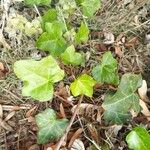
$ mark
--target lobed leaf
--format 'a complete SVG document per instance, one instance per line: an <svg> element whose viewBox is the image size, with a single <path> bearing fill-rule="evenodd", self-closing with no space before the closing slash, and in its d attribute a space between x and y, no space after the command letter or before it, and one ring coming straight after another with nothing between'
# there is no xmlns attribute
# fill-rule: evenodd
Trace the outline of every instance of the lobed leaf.
<svg viewBox="0 0 150 150"><path fill-rule="evenodd" d="M149 150L150 148L150 135L144 128L140 127L136 127L126 136L126 140L130 149L137 150Z"/></svg>
<svg viewBox="0 0 150 150"><path fill-rule="evenodd" d="M25 0L25 4L28 5L37 5L40 6L38 5L42 6L40 5L45 5L49 6L51 2L51 0Z"/></svg>
<svg viewBox="0 0 150 150"><path fill-rule="evenodd" d="M99 0L76 0L79 5L80 3L82 11L84 16L91 18L94 14L101 6L101 1Z"/></svg>
<svg viewBox="0 0 150 150"><path fill-rule="evenodd" d="M101 64L98 65L92 69L92 74L94 78L97 82L104 83L112 84L117 85L118 85L119 81L119 78L117 70L118 65L116 64L118 64L116 59L114 59L110 51L108 52L107 52L103 55Z"/></svg>
<svg viewBox="0 0 150 150"><path fill-rule="evenodd" d="M89 33L89 30L87 26L83 23L81 23L81 25L77 32L75 36L75 43L78 44L84 43L87 42Z"/></svg>
<svg viewBox="0 0 150 150"><path fill-rule="evenodd" d="M53 57L52 56L48 56L39 61L31 60L22 60L15 62L14 67L14 71L18 78L20 78L24 83L24 85L22 91L23 96L30 96L35 99L41 101L47 101L52 99L53 95L53 84L63 79L64 75L64 71L60 69L57 63Z"/></svg>
<svg viewBox="0 0 150 150"><path fill-rule="evenodd" d="M70 88L73 95L74 96L85 95L89 97L92 97L93 93L93 87L96 83L96 81L90 76L86 74L84 74L79 77L72 83L71 84Z"/></svg>
<svg viewBox="0 0 150 150"><path fill-rule="evenodd" d="M75 52L75 49L73 45L70 46L66 49L64 53L61 54L61 58L64 63L66 64L79 65L83 63L84 61L83 56L79 53Z"/></svg>
<svg viewBox="0 0 150 150"><path fill-rule="evenodd" d="M38 39L36 43L36 46L40 49L42 50L52 52L50 53L54 56L57 56L64 52L67 47L66 41L65 40L62 36L63 31L62 30L61 24L58 23L58 22L55 22L51 23L46 23L45 26L46 32L43 33Z"/></svg>
<svg viewBox="0 0 150 150"><path fill-rule="evenodd" d="M105 98L103 103L102 106L105 110L104 115L105 120L108 121L112 121L112 122L120 124L125 122L130 118L131 114L129 113L132 108L137 114L140 110L139 100L139 96L135 93L137 89L141 86L142 80L142 79L141 75L129 74L131 73L123 75L119 86L117 91L114 95L110 95Z"/></svg>
<svg viewBox="0 0 150 150"><path fill-rule="evenodd" d="M65 130L68 125L69 121L66 119L57 119L55 111L52 109L49 108L45 110L37 115L36 114L35 120L36 118L36 122L39 128L38 135L38 144L44 144L50 141L52 141L56 140L62 136Z"/></svg>

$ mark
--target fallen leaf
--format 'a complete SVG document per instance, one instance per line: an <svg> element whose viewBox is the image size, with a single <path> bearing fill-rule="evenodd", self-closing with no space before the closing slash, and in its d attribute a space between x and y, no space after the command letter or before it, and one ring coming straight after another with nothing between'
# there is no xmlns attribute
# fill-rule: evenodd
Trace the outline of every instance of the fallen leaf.
<svg viewBox="0 0 150 150"><path fill-rule="evenodd" d="M77 138L79 138L79 137L83 131L82 127L81 129L80 127L73 135L70 140L68 146L69 150L72 146L72 145Z"/></svg>
<svg viewBox="0 0 150 150"><path fill-rule="evenodd" d="M60 105L60 111L62 118L66 118L66 116L64 108L62 102Z"/></svg>
<svg viewBox="0 0 150 150"><path fill-rule="evenodd" d="M142 85L139 89L138 87L138 92L141 99L143 100L147 99L147 84L145 80L142 81Z"/></svg>
<svg viewBox="0 0 150 150"><path fill-rule="evenodd" d="M142 108L141 113L142 111L142 114L146 117L149 122L150 120L150 112L145 102L141 100L140 101L140 105Z"/></svg>
<svg viewBox="0 0 150 150"><path fill-rule="evenodd" d="M4 67L3 63L0 62L0 71L4 71Z"/></svg>
<svg viewBox="0 0 150 150"><path fill-rule="evenodd" d="M98 133L96 129L92 124L88 124L87 127L87 128L90 133L92 139L98 143L99 142L99 138Z"/></svg>
<svg viewBox="0 0 150 150"><path fill-rule="evenodd" d="M88 119L90 119L94 121L96 121L100 123L101 123L101 119L103 110L101 106L99 106L91 104L85 103L81 103L79 108L78 115L81 115ZM76 104L71 110L73 114L77 106Z"/></svg>
<svg viewBox="0 0 150 150"><path fill-rule="evenodd" d="M27 111L26 116L27 118L33 115L34 112L37 107L38 106L34 106L34 107Z"/></svg>
<svg viewBox="0 0 150 150"><path fill-rule="evenodd" d="M115 42L115 38L113 34L114 33L108 32L104 32L104 42L103 43L107 45L112 44Z"/></svg>
<svg viewBox="0 0 150 150"><path fill-rule="evenodd" d="M85 150L84 144L83 143L80 139L76 139L73 143L71 149L72 150Z"/></svg>
<svg viewBox="0 0 150 150"><path fill-rule="evenodd" d="M123 56L123 52L121 51L121 47L118 45L116 45L115 48L115 54L119 56L121 58Z"/></svg>

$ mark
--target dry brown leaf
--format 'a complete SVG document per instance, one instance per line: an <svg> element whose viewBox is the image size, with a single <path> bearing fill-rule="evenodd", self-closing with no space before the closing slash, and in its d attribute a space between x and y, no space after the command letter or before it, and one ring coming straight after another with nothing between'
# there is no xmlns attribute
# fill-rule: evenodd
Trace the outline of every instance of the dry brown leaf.
<svg viewBox="0 0 150 150"><path fill-rule="evenodd" d="M64 108L62 102L60 105L60 112L62 117L65 118L66 118L66 116Z"/></svg>
<svg viewBox="0 0 150 150"><path fill-rule="evenodd" d="M150 121L150 112L147 106L146 107L146 103L142 100L140 98L140 106L142 107L142 111L141 111L143 115L147 118L148 121Z"/></svg>
<svg viewBox="0 0 150 150"><path fill-rule="evenodd" d="M115 42L115 38L113 34L113 33L105 31L104 34L104 42L103 43L107 45L113 44Z"/></svg>
<svg viewBox="0 0 150 150"><path fill-rule="evenodd" d="M99 106L91 104L85 103L81 103L79 108L78 115L80 115L84 116L84 117L89 119L93 121L97 121L97 122L101 123L101 119L102 113L103 110L101 106ZM74 112L74 111L77 106L76 104L71 110L73 114Z"/></svg>
<svg viewBox="0 0 150 150"><path fill-rule="evenodd" d="M87 127L87 128L89 131L91 135L92 139L98 143L99 142L99 138L98 133L96 129L92 124L88 124Z"/></svg>
<svg viewBox="0 0 150 150"><path fill-rule="evenodd" d="M34 107L27 111L26 116L27 118L33 115L34 112L37 107L38 106L34 106Z"/></svg>
<svg viewBox="0 0 150 150"><path fill-rule="evenodd" d="M76 139L80 137L80 136L83 131L82 127L81 129L80 127L73 135L70 140L69 144L68 145L69 150L70 149L73 143Z"/></svg>
<svg viewBox="0 0 150 150"><path fill-rule="evenodd" d="M76 139L73 143L71 149L72 150L85 150L84 144L83 143L80 139Z"/></svg>
<svg viewBox="0 0 150 150"><path fill-rule="evenodd" d="M4 67L3 63L0 62L0 70L3 71L4 71Z"/></svg>
<svg viewBox="0 0 150 150"><path fill-rule="evenodd" d="M33 144L35 145L30 146L28 150L40 150L40 148L38 144Z"/></svg>
<svg viewBox="0 0 150 150"><path fill-rule="evenodd" d="M126 42L124 46L127 48L133 48L138 45L139 45L140 42L138 37L134 37L131 39L127 42Z"/></svg>
<svg viewBox="0 0 150 150"><path fill-rule="evenodd" d="M121 51L121 47L118 45L116 45L115 48L115 54L121 58L123 56L123 52Z"/></svg>
<svg viewBox="0 0 150 150"><path fill-rule="evenodd" d="M147 84L145 80L142 81L142 85L139 89L138 87L138 92L141 99L143 100L147 99Z"/></svg>

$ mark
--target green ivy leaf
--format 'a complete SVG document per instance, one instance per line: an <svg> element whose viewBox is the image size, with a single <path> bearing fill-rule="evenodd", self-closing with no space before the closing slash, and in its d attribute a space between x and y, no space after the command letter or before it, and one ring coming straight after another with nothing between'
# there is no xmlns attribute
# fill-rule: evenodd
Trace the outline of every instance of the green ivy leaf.
<svg viewBox="0 0 150 150"><path fill-rule="evenodd" d="M54 36L46 32L44 32L38 39L36 43L37 48L41 49L42 50L52 52L50 53L54 56L58 56L62 53L64 52L67 47L66 40L65 42L64 38L61 37L57 38Z"/></svg>
<svg viewBox="0 0 150 150"><path fill-rule="evenodd" d="M49 9L47 12L46 11L42 17L42 22L41 22L43 30L45 30L45 26L46 22L52 23L52 22L57 20L57 11L54 9Z"/></svg>
<svg viewBox="0 0 150 150"><path fill-rule="evenodd" d="M52 99L53 95L53 84L63 79L64 75L64 71L60 69L57 63L53 57L51 56L49 56L44 58L40 61L30 60L22 60L15 62L14 67L14 71L18 78L20 78L24 83L24 85L22 91L23 96L30 96L35 99L41 101L47 101Z"/></svg>
<svg viewBox="0 0 150 150"><path fill-rule="evenodd" d="M69 123L67 119L57 119L55 111L52 109L49 108L45 110L37 115L36 115L35 119L36 117L36 122L39 128L38 135L38 144L44 144L50 141L52 141L56 140L61 137L64 133L65 130L68 125L68 123Z"/></svg>
<svg viewBox="0 0 150 150"><path fill-rule="evenodd" d="M66 64L79 65L83 63L84 61L83 56L79 53L75 52L75 49L73 45L72 45L68 47L65 52L61 54L61 58L64 63Z"/></svg>
<svg viewBox="0 0 150 150"><path fill-rule="evenodd" d="M37 6L45 5L49 6L51 2L51 0L25 0L25 4L28 5L39 5Z"/></svg>
<svg viewBox="0 0 150 150"><path fill-rule="evenodd" d="M75 36L75 43L78 44L84 43L87 42L89 33L89 30L87 26L83 23L81 23L81 25L79 29L78 30L78 31Z"/></svg>
<svg viewBox="0 0 150 150"><path fill-rule="evenodd" d="M90 76L86 74L84 74L79 77L72 83L71 84L70 88L73 95L74 96L85 95L89 97L92 97L93 93L93 87L96 83L96 81Z"/></svg>
<svg viewBox="0 0 150 150"><path fill-rule="evenodd" d="M142 78L141 75L129 74L131 73L123 75L119 86L117 91L114 95L110 95L105 98L102 106L105 110L104 115L105 120L108 121L112 121L112 122L120 124L126 122L130 117L131 116L130 111L132 108L135 112L139 112L140 110L139 100L139 96L135 93L137 89L141 86L142 82Z"/></svg>
<svg viewBox="0 0 150 150"><path fill-rule="evenodd" d="M94 13L101 7L101 1L99 0L77 0L77 3L81 5L81 10L82 8L83 15L90 18L93 17Z"/></svg>
<svg viewBox="0 0 150 150"><path fill-rule="evenodd" d="M52 22L57 20L57 11L54 9L49 9L47 12L46 11L42 17L42 21L45 23L48 22Z"/></svg>
<svg viewBox="0 0 150 150"><path fill-rule="evenodd" d="M101 64L100 64L93 68L92 73L93 76L96 81L102 83L106 83L111 84L118 85L119 81L119 78L117 70L117 64L118 64L116 59L114 59L111 53L112 52L107 52L103 55L102 59Z"/></svg>
<svg viewBox="0 0 150 150"><path fill-rule="evenodd" d="M150 135L144 128L140 127L136 127L127 135L126 140L130 149L137 150L149 150L150 148Z"/></svg>

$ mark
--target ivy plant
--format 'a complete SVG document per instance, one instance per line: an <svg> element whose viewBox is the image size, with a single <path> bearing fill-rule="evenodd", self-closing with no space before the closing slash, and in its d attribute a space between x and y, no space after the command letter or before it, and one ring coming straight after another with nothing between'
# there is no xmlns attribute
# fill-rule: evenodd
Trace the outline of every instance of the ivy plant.
<svg viewBox="0 0 150 150"><path fill-rule="evenodd" d="M41 101L47 101L52 99L53 95L53 84L63 79L64 75L64 71L60 69L56 61L52 56L48 56L39 61L31 60L20 60L14 63L14 71L18 78L20 78L24 83L24 85L22 91L23 96L30 96L35 99Z"/></svg>
<svg viewBox="0 0 150 150"><path fill-rule="evenodd" d="M51 1L52 0L25 0L25 4L28 5L32 5L30 6L35 5L41 5L39 6L44 5L48 5L46 6L50 5Z"/></svg>
<svg viewBox="0 0 150 150"><path fill-rule="evenodd" d="M109 50L109 52L107 52L103 55L102 59L101 64L99 64L95 67L92 69L92 74L95 80L100 83L104 83L118 85L119 81L118 70L117 72L118 68L118 65L117 60L113 58L112 54Z"/></svg>
<svg viewBox="0 0 150 150"><path fill-rule="evenodd" d="M60 23L56 21L57 22L48 23L48 21L45 25L45 30L47 31L43 33L38 39L36 43L36 46L40 49L46 51L48 51L52 54L50 55L56 56L60 55L63 51L64 52L67 47L67 44L65 40L62 36L63 32L63 27L62 29L61 23Z"/></svg>
<svg viewBox="0 0 150 150"><path fill-rule="evenodd" d="M111 121L114 123L121 124L127 121L128 121L131 116L130 111L132 108L135 112L139 113L141 109L139 103L139 96L135 93L137 89L141 86L142 82L142 78L141 75L130 74L130 73L122 76L121 81L119 85L118 89L116 93L112 95L106 96L102 105L105 111L104 113L104 117L106 121Z"/></svg>
<svg viewBox="0 0 150 150"><path fill-rule="evenodd" d="M64 53L61 54L61 58L64 63L67 64L71 64L75 66L78 65L82 64L84 61L83 55L77 52L75 52L75 49L73 45L70 46L66 49Z"/></svg>
<svg viewBox="0 0 150 150"><path fill-rule="evenodd" d="M90 76L86 74L84 74L80 76L72 83L71 84L70 88L73 95L74 96L85 95L89 97L92 97L93 93L93 87L96 83L96 81Z"/></svg>
<svg viewBox="0 0 150 150"><path fill-rule="evenodd" d="M89 33L89 30L87 26L83 23L81 23L81 25L77 32L75 36L75 43L78 44L84 43L87 42Z"/></svg>
<svg viewBox="0 0 150 150"><path fill-rule="evenodd" d="M83 15L90 18L93 17L94 13L101 7L101 1L99 0L76 0L77 2L81 7L81 9L83 13Z"/></svg>
<svg viewBox="0 0 150 150"><path fill-rule="evenodd" d="M137 150L149 150L150 148L150 135L147 131L147 130L142 127L136 127L133 129L132 130L126 137L126 140L130 149Z"/></svg>
<svg viewBox="0 0 150 150"><path fill-rule="evenodd" d="M35 116L36 122L39 129L38 134L38 143L40 144L44 144L50 141L52 141L56 140L62 136L65 130L68 125L69 121L66 119L57 119L57 117L55 111L53 109L47 108L47 109Z"/></svg>

